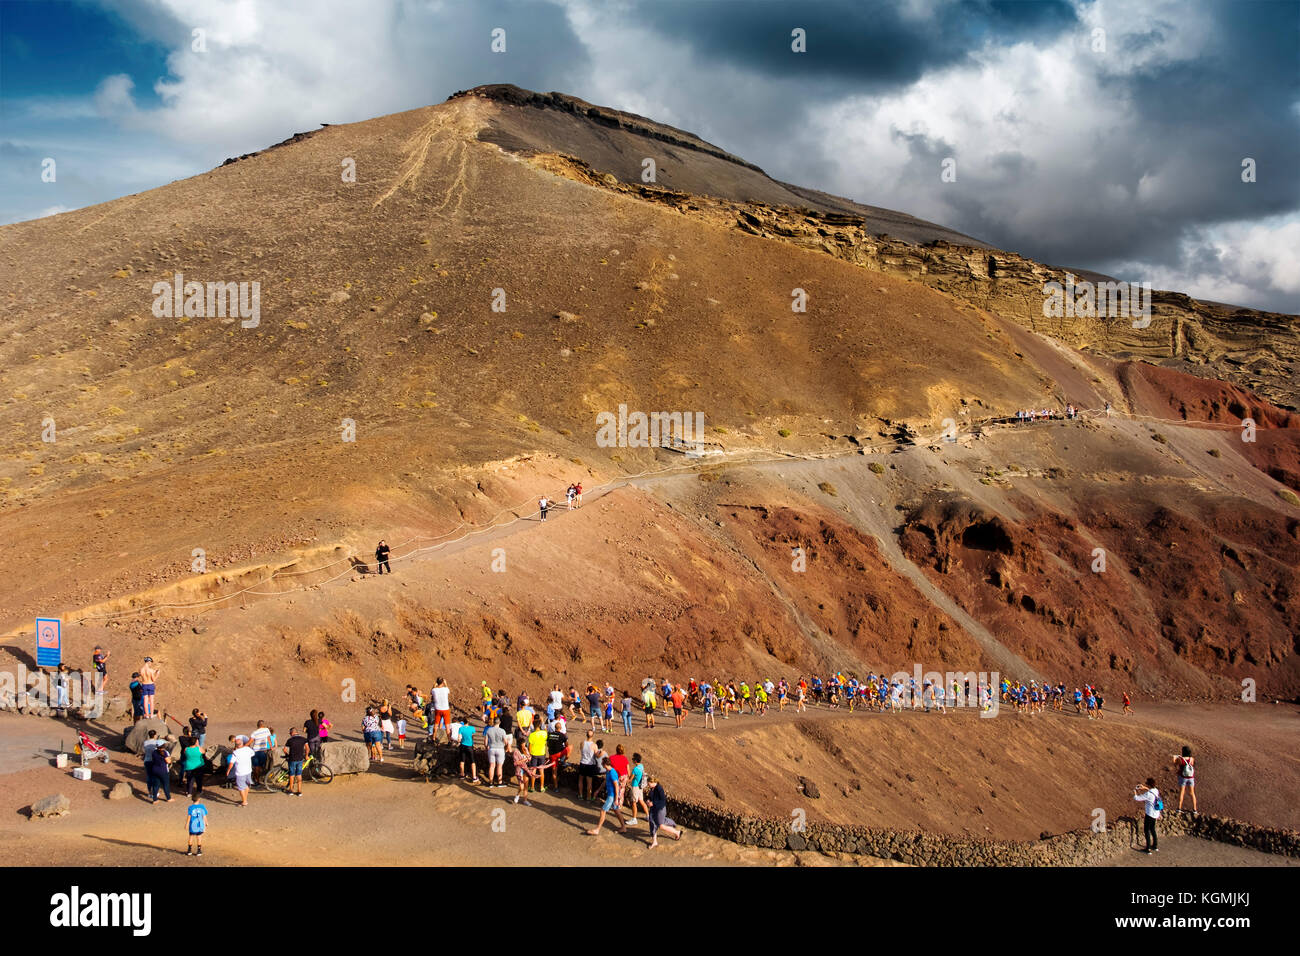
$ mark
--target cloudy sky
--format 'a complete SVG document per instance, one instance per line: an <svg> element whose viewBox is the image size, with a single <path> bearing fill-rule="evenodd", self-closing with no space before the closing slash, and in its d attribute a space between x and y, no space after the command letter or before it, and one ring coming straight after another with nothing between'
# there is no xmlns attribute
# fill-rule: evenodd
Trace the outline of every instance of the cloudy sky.
<svg viewBox="0 0 1300 956"><path fill-rule="evenodd" d="M564 92L685 128L761 166L774 177L921 216L1054 265L1088 268L1220 301L1300 312L1300 1L1044 0L1040 2L819 0L553 0L0 0L0 222L12 222L81 207L184 178L323 122L343 123L439 102L455 91L494 81ZM506 29L506 52L491 52L491 30ZM794 29L806 32L806 53L791 50ZM56 182L41 180L46 157L56 160ZM940 168L955 159L956 182L943 182ZM1246 159L1254 160L1255 182L1242 182Z"/></svg>

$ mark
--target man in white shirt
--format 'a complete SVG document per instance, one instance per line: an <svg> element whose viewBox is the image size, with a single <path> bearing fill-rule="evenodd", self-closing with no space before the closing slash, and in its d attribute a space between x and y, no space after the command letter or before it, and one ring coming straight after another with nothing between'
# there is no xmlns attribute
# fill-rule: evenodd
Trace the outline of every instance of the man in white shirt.
<svg viewBox="0 0 1300 956"><path fill-rule="evenodd" d="M241 801L241 806L247 806L247 794L252 781L253 763L255 752L248 744L247 738L239 737L235 741L238 746L230 755L230 764L229 775L234 782L234 786L239 793Z"/></svg>
<svg viewBox="0 0 1300 956"><path fill-rule="evenodd" d="M1144 835L1146 843L1146 853L1158 852L1156 825L1155 821L1160 819L1163 805L1162 800L1153 778L1147 778L1145 787L1138 787L1134 788L1133 800L1144 803Z"/></svg>
<svg viewBox="0 0 1300 956"><path fill-rule="evenodd" d="M274 731L267 726L265 720L259 720L256 729L252 732L249 745L254 752L253 765L254 776L258 778L270 769L270 752L274 742Z"/></svg>
<svg viewBox="0 0 1300 956"><path fill-rule="evenodd" d="M440 724L446 728L447 734L447 742L451 741L449 690L444 678L439 676L431 693L432 702L435 713L435 718L429 736L434 736Z"/></svg>

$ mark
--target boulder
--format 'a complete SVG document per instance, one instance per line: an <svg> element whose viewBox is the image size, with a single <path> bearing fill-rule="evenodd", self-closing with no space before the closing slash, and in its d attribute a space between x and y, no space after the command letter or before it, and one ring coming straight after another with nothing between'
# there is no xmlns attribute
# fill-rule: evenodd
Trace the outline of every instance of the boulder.
<svg viewBox="0 0 1300 956"><path fill-rule="evenodd" d="M416 742L412 768L427 779L437 776L455 776L459 774L459 747L448 743L441 743L432 738L424 738ZM486 773L486 752L476 751L475 758L481 773ZM506 774L512 774L513 770L509 769Z"/></svg>
<svg viewBox="0 0 1300 956"><path fill-rule="evenodd" d="M31 805L31 815L33 819L55 817L67 814L70 809L70 799L61 794L55 794L44 797Z"/></svg>
<svg viewBox="0 0 1300 956"><path fill-rule="evenodd" d="M155 718L141 720L125 731L124 747L128 751L135 754L142 754L144 742L147 738L149 730L157 730L159 738L165 738L169 732L165 721Z"/></svg>
<svg viewBox="0 0 1300 956"><path fill-rule="evenodd" d="M370 763L368 750L364 744L356 741L331 740L323 745L322 760L335 775L365 772L369 769Z"/></svg>
<svg viewBox="0 0 1300 956"><path fill-rule="evenodd" d="M132 793L132 789L130 784L124 781L118 781L110 790L108 794L108 798L114 800L126 799L130 797Z"/></svg>
<svg viewBox="0 0 1300 956"><path fill-rule="evenodd" d="M799 776L798 781L799 787L808 798L813 799L820 799L820 790L815 783L805 777Z"/></svg>
<svg viewBox="0 0 1300 956"><path fill-rule="evenodd" d="M101 716L106 720L114 720L128 717L131 712L131 704L129 699L119 697L103 698Z"/></svg>

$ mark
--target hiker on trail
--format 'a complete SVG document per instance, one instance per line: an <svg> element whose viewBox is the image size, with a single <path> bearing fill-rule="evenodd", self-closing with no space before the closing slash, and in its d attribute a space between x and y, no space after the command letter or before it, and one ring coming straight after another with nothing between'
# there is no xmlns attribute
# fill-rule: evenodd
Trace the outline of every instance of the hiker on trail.
<svg viewBox="0 0 1300 956"><path fill-rule="evenodd" d="M1131 706L1131 702L1129 694L1126 689L1123 693L1123 714L1130 715L1135 714Z"/></svg>
<svg viewBox="0 0 1300 956"><path fill-rule="evenodd" d="M290 734L282 750L286 758L289 777L288 792L296 796L301 796L302 775L308 752L309 744L308 738L299 732L297 727L291 729Z"/></svg>
<svg viewBox="0 0 1300 956"><path fill-rule="evenodd" d="M610 757L603 757L601 765L601 770L605 778L606 790L606 797L596 827L590 830L586 831L587 835L598 836L604 824L607 815L612 809L619 823L619 833L624 833L628 829L619 804L619 772L611 766Z"/></svg>
<svg viewBox="0 0 1300 956"><path fill-rule="evenodd" d="M328 720L324 711L318 712L318 723L320 742L322 746L327 743L332 722Z"/></svg>
<svg viewBox="0 0 1300 956"><path fill-rule="evenodd" d="M716 702L715 693L712 686L706 683L703 687L702 700L703 724L706 729L711 728L716 730L716 719L715 712Z"/></svg>
<svg viewBox="0 0 1300 956"><path fill-rule="evenodd" d="M252 782L254 750L247 745L247 738L242 736L231 737L237 747L230 753L228 775L233 781L235 788L239 794L242 808L247 806L247 793Z"/></svg>
<svg viewBox="0 0 1300 956"><path fill-rule="evenodd" d="M647 775L647 784L649 788L649 812L648 816L650 828L651 842L648 848L656 848L658 844L658 833L663 832L675 840L681 840L682 832L673 821L667 818L667 800L666 793L662 784L654 775Z"/></svg>
<svg viewBox="0 0 1300 956"><path fill-rule="evenodd" d="M201 749L205 744L208 720L207 715L198 708L194 708L188 722L190 728L191 734L197 738L197 744Z"/></svg>
<svg viewBox="0 0 1300 956"><path fill-rule="evenodd" d="M92 667L97 685L96 693L101 695L105 692L107 676L107 662L110 656L110 652L105 651L100 645L96 645L93 650L92 659Z"/></svg>
<svg viewBox="0 0 1300 956"><path fill-rule="evenodd" d="M571 511L574 509L574 503L576 495L576 486L571 483L566 490L566 495L568 510Z"/></svg>
<svg viewBox="0 0 1300 956"><path fill-rule="evenodd" d="M575 507L581 507L582 503L583 490L581 482L575 484L574 488L575 494Z"/></svg>
<svg viewBox="0 0 1300 956"><path fill-rule="evenodd" d="M1105 414L1107 418L1110 418L1112 414L1112 406L1110 402L1106 400L1105 405Z"/></svg>
<svg viewBox="0 0 1300 956"><path fill-rule="evenodd" d="M653 684L645 687L642 698L645 716L645 726L650 729L655 727L655 718L656 700Z"/></svg>
<svg viewBox="0 0 1300 956"><path fill-rule="evenodd" d="M186 855L202 856L202 837L206 829L206 820L208 813L206 806L200 802L200 793L196 792L191 795L191 803L187 810L187 831L188 837Z"/></svg>
<svg viewBox="0 0 1300 956"><path fill-rule="evenodd" d="M1174 757L1174 767L1178 775L1179 790L1178 813L1184 813L1183 806L1184 793L1190 793L1192 807L1191 811L1193 816L1198 816L1197 804L1195 792L1195 762L1190 746L1182 746L1181 755Z"/></svg>
<svg viewBox="0 0 1300 956"><path fill-rule="evenodd" d="M430 737L436 736L437 729L440 724L444 727L447 734L447 742L451 743L450 716L449 689L444 678L438 677L431 692L431 706L434 711L434 720L430 732Z"/></svg>
<svg viewBox="0 0 1300 956"><path fill-rule="evenodd" d="M393 573L390 564L390 549L385 540L381 539L376 548L375 554L377 565L377 573L383 574L386 568L389 574Z"/></svg>
<svg viewBox="0 0 1300 956"><path fill-rule="evenodd" d="M1158 852L1156 824L1154 822L1160 818L1163 807L1163 802L1153 778L1147 778L1145 787L1135 787L1133 793L1133 800L1144 803L1144 834L1146 845L1146 853Z"/></svg>
<svg viewBox="0 0 1300 956"><path fill-rule="evenodd" d="M160 673L160 669L154 662L152 657L146 656L139 673L144 717L151 718L155 717L154 706L157 679Z"/></svg>
<svg viewBox="0 0 1300 956"><path fill-rule="evenodd" d="M429 726L428 717L426 711L426 704L418 689L413 685L408 684L406 689L407 707L411 716L420 722L422 730L427 730Z"/></svg>
<svg viewBox="0 0 1300 956"><path fill-rule="evenodd" d="M603 732L607 730L602 716L603 710L601 696L594 684L589 684L586 697L591 726Z"/></svg>
<svg viewBox="0 0 1300 956"><path fill-rule="evenodd" d="M672 689L670 699L674 714L675 722L677 729L681 729L684 722L684 696L680 687Z"/></svg>
<svg viewBox="0 0 1300 956"><path fill-rule="evenodd" d="M547 514L550 503L548 498L544 495L538 501L540 517L541 522L545 522L547 518Z"/></svg>

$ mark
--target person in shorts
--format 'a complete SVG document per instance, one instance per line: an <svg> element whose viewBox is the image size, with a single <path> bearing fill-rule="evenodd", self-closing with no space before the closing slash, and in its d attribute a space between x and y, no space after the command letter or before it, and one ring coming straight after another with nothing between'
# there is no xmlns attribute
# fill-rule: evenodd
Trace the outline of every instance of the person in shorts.
<svg viewBox="0 0 1300 956"><path fill-rule="evenodd" d="M206 820L208 813L206 806L201 802L200 793L193 793L191 797L191 803L187 810L187 827L188 839L186 855L202 856L202 837L206 829Z"/></svg>
<svg viewBox="0 0 1300 956"><path fill-rule="evenodd" d="M580 799L594 798L598 776L598 765L595 760L600 748L599 743L594 740L594 730L588 728L581 749L579 768L579 795Z"/></svg>
<svg viewBox="0 0 1300 956"><path fill-rule="evenodd" d="M619 823L619 833L626 832L627 824L623 817L619 804L619 772L612 767L609 758L605 757L602 761L602 769L606 782L606 797L596 827L585 832L589 835L598 836L605 821L607 814L612 810Z"/></svg>
<svg viewBox="0 0 1300 956"><path fill-rule="evenodd" d="M635 752L632 756L632 766L629 778L631 816L627 825L636 825L638 805L642 808L647 818L651 815L644 798L645 772L641 754Z"/></svg>
<svg viewBox="0 0 1300 956"><path fill-rule="evenodd" d="M373 706L368 706L362 719L363 739L368 749L370 760L382 763L383 759L381 745L383 736L380 727L379 719Z"/></svg>
<svg viewBox="0 0 1300 956"><path fill-rule="evenodd" d="M106 687L107 673L107 664L110 654L99 645L95 645L92 656L92 664L96 689L96 693L102 695Z"/></svg>
<svg viewBox="0 0 1300 956"><path fill-rule="evenodd" d="M537 725L527 736L527 743L530 767L537 775L540 792L545 792L545 779L542 775L548 762L548 734L544 726Z"/></svg>
<svg viewBox="0 0 1300 956"><path fill-rule="evenodd" d="M235 738L236 748L230 755L228 775L240 797L241 807L246 807L248 791L252 783L254 750L248 746L247 738L241 736Z"/></svg>
<svg viewBox="0 0 1300 956"><path fill-rule="evenodd" d="M472 783L479 783L473 743L476 731L468 719L458 727L460 779L466 779L466 765L470 768Z"/></svg>
<svg viewBox="0 0 1300 956"><path fill-rule="evenodd" d="M289 777L288 792L294 796L302 796L301 788L303 771L310 745L307 737L300 733L297 727L291 729L289 738L283 748L283 752L286 758Z"/></svg>
<svg viewBox="0 0 1300 956"><path fill-rule="evenodd" d="M515 747L508 742L507 746L513 757L515 775L518 785L518 791L513 801L516 805L521 802L526 806L532 806L527 797L530 781L541 771L535 771L531 765L526 750Z"/></svg>
<svg viewBox="0 0 1300 956"><path fill-rule="evenodd" d="M488 752L488 788L498 788L504 786L503 778L508 740L508 735L500 726L499 720L494 719L485 730L485 740Z"/></svg>
<svg viewBox="0 0 1300 956"><path fill-rule="evenodd" d="M1195 787L1195 761L1190 746L1183 746L1180 755L1174 757L1174 768L1178 774L1179 794L1177 811L1180 815L1184 812L1183 807L1184 795L1191 795L1191 810L1193 817L1198 815Z"/></svg>

